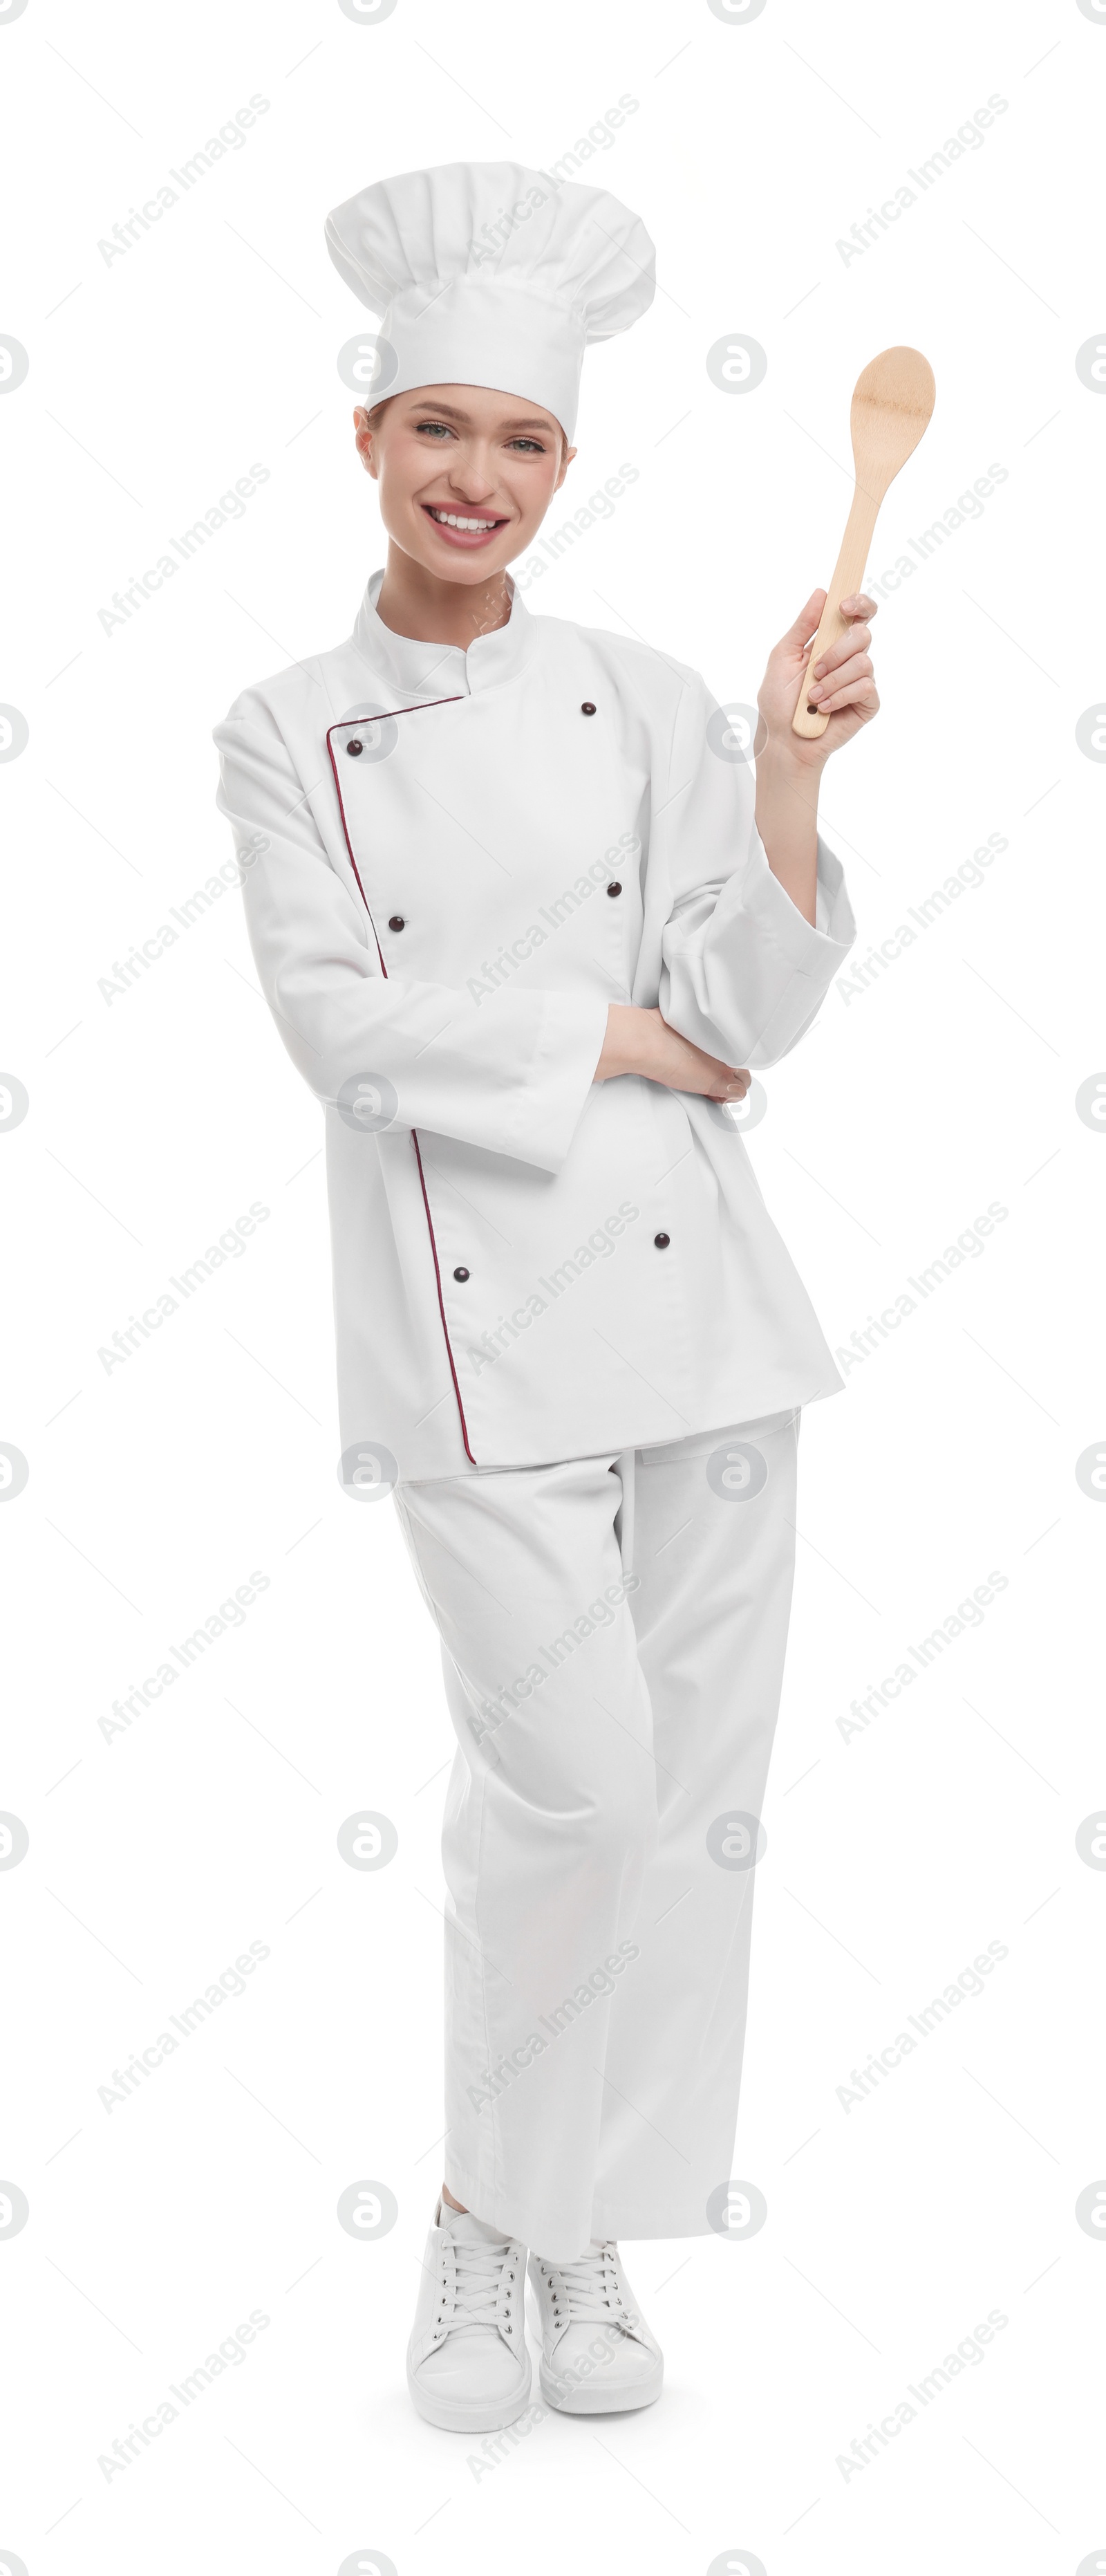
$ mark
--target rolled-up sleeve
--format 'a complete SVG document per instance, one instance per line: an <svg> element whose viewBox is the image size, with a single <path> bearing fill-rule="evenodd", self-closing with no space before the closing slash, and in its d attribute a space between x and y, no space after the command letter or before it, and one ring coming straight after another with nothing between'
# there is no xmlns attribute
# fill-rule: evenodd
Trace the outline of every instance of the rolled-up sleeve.
<svg viewBox="0 0 1106 2576"><path fill-rule="evenodd" d="M660 1007L665 1019L687 1039L728 1063L758 1071L789 1052L809 1027L856 937L856 927L840 862L822 837L818 836L816 920L809 924L772 872L755 822L753 773L748 761L729 757L724 716L699 681L685 689L675 725L670 767L654 822L671 907L661 935Z"/></svg>
<svg viewBox="0 0 1106 2576"><path fill-rule="evenodd" d="M467 993L436 984L385 976L369 920L333 868L314 821L305 790L278 729L254 700L246 713L240 701L214 733L222 764L217 803L233 828L251 946L263 990L292 1061L321 1100L334 1104L344 1084L354 1079L395 1100L392 1126L424 1129L556 1172L564 1162L591 1086L606 1032L607 1004L593 995L498 991L477 1010Z"/></svg>

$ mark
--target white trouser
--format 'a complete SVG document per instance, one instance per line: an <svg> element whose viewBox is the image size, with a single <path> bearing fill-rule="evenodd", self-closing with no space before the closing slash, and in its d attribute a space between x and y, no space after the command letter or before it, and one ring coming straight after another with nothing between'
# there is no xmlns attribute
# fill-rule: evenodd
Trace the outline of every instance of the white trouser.
<svg viewBox="0 0 1106 2576"><path fill-rule="evenodd" d="M456 2199L550 2259L571 2260L593 2239L707 2233L709 2196L730 2179L747 2002L756 1826L779 1702L793 1578L797 1413L656 1449L401 1485L395 1498L418 1578L441 1635L447 1695L458 1744L446 1805L446 2183Z"/></svg>

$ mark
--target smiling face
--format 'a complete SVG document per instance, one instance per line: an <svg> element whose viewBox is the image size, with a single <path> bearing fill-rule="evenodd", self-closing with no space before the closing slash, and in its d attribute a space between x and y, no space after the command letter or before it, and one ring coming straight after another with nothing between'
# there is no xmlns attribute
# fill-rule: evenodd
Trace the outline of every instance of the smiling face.
<svg viewBox="0 0 1106 2576"><path fill-rule="evenodd" d="M435 579L463 585L487 584L530 544L574 454L553 415L533 403L483 388L452 385L422 388L389 398L371 415L360 407L354 412L357 450L379 487L381 515L393 545Z"/></svg>

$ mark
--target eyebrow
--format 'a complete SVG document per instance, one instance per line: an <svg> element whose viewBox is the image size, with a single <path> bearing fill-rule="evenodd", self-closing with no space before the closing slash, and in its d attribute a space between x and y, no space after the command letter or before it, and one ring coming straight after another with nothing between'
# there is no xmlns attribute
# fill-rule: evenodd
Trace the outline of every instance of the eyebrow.
<svg viewBox="0 0 1106 2576"><path fill-rule="evenodd" d="M425 400L415 404L414 409L430 415L442 417L465 424L470 422L472 416L445 403L436 403ZM516 431L526 429L537 430L548 436L552 425L548 419L527 416L519 419L513 419L501 426Z"/></svg>

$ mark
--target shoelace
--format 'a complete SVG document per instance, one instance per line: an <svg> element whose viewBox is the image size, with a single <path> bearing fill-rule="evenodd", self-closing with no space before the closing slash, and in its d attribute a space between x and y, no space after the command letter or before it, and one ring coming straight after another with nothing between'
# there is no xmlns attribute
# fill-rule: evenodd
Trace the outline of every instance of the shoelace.
<svg viewBox="0 0 1106 2576"><path fill-rule="evenodd" d="M453 2326L498 2325L497 2304L500 2279L509 2251L508 2241L490 2244L454 2239L455 2291Z"/></svg>
<svg viewBox="0 0 1106 2576"><path fill-rule="evenodd" d="M607 2248L590 2249L573 2263L557 2265L568 2300L568 2323L584 2319L627 2323L627 2317L612 2260L608 2260Z"/></svg>

